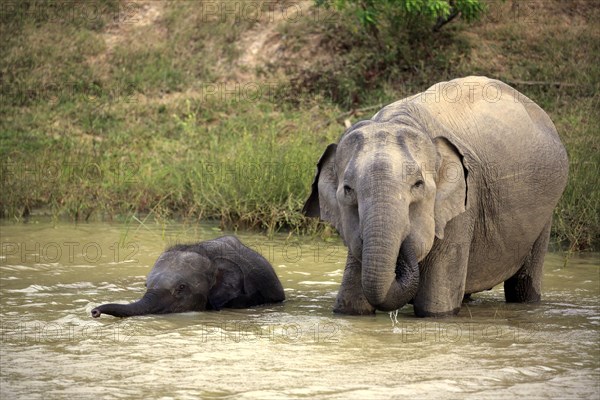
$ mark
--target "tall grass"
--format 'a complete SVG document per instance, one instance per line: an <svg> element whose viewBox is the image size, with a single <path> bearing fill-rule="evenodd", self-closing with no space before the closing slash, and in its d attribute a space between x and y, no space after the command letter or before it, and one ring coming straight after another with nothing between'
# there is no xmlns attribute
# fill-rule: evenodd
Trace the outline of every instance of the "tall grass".
<svg viewBox="0 0 600 400"><path fill-rule="evenodd" d="M315 157L327 141L333 141L340 132L336 126L326 127L332 116L306 111L282 110L270 103L238 102L211 104L197 99L185 101L171 117L174 122L168 134L155 134L141 141L136 130L102 140L92 138L85 142L67 137L46 140L43 146L34 150L9 152L4 155L2 203L4 216L20 217L42 206L54 216L66 214L77 220L86 220L97 215L124 215L136 213L149 213L158 218L182 217L216 219L230 228L257 228L272 231L285 227L299 229L311 225L299 212L305 199L314 173Z"/></svg>
<svg viewBox="0 0 600 400"><path fill-rule="evenodd" d="M554 212L553 235L556 241L568 246L569 251L576 251L587 250L598 246L600 239L600 134L600 124L595 115L600 105L597 98L593 101L586 99L574 99L572 104L567 105L556 113L555 122L567 147L569 159L569 181L561 199ZM595 130L596 134L589 134Z"/></svg>

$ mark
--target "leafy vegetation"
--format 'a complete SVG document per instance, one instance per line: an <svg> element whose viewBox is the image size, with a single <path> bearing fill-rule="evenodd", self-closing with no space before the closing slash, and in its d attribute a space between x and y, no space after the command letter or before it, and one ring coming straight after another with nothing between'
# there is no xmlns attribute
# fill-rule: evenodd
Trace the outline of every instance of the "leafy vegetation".
<svg viewBox="0 0 600 400"><path fill-rule="evenodd" d="M460 15L468 21L472 21L478 18L484 9L484 5L478 0L316 0L317 5L327 7L333 7L339 10L352 9L362 23L374 36L379 36L380 27L393 28L399 30L427 28L431 26L433 30L437 30L456 17Z"/></svg>
<svg viewBox="0 0 600 400"><path fill-rule="evenodd" d="M5 6L0 17L0 80L0 148L1 172L0 215L18 220L39 211L83 221L92 218L129 218L141 214L157 218L216 219L226 226L273 231L284 228L312 232L325 226L300 215L301 206L308 193L316 161L323 148L342 134L344 123L370 117L382 105L427 88L436 82L466 75L486 75L507 81L543 107L555 123L571 159L569 185L555 213L553 240L575 251L600 248L599 129L597 118L600 68L599 6L593 1L502 2L466 1L329 1L329 11L300 2L301 14L272 3L240 2L238 9L214 9L215 2L124 2L120 1L56 3L30 0ZM456 18L435 33L433 29L441 18L449 18L457 9L464 18Z"/></svg>

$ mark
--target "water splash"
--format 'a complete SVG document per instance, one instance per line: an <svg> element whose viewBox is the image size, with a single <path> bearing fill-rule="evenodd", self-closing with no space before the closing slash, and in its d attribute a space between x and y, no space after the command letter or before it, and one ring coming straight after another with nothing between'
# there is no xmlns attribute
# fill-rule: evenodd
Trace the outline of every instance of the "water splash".
<svg viewBox="0 0 600 400"><path fill-rule="evenodd" d="M401 328L395 325L399 324L397 316L398 316L399 309L389 312L389 315L392 322L393 333L401 333Z"/></svg>

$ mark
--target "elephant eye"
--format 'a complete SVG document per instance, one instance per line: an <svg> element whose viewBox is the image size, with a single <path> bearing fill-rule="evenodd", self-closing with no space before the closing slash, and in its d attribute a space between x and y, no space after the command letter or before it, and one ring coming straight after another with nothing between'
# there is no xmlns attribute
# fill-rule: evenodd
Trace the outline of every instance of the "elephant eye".
<svg viewBox="0 0 600 400"><path fill-rule="evenodd" d="M423 180L419 180L413 185L415 188L419 188L424 186L424 182Z"/></svg>
<svg viewBox="0 0 600 400"><path fill-rule="evenodd" d="M186 287L186 285L185 284L181 284L178 286L178 290L181 291L183 291Z"/></svg>
<svg viewBox="0 0 600 400"><path fill-rule="evenodd" d="M356 205L357 202L356 193L352 187L346 184L342 186L343 192L341 192L341 194L338 192L338 196L341 195L341 196L340 200L342 205L343 204L347 206L352 206Z"/></svg>

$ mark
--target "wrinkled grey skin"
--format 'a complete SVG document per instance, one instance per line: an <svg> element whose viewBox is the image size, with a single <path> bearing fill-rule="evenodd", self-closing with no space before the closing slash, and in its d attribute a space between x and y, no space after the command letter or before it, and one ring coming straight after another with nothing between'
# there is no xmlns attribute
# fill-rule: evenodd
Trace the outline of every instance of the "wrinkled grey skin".
<svg viewBox="0 0 600 400"><path fill-rule="evenodd" d="M218 310L222 308L244 308L266 303L282 302L285 298L282 286L270 263L259 254L245 246L234 236L228 236L195 244L174 246L161 254L147 278L146 284L147 290L141 300L128 304L104 304L93 309L91 315L96 318L103 314L124 317L139 315L173 313L191 311Z"/></svg>
<svg viewBox="0 0 600 400"><path fill-rule="evenodd" d="M566 185L568 170L567 155L553 124L544 111L526 97L504 83L483 77L468 77L434 85L425 92L388 105L369 120L358 122L344 133L338 144L329 145L320 159L311 194L304 207L305 215L317 217L334 224L348 247L347 265L333 311L348 314L373 314L376 309L386 311L395 310L412 300L416 316L440 316L456 314L465 295L485 290L503 282L508 302L532 302L540 300L543 259L547 248L553 210Z"/></svg>

